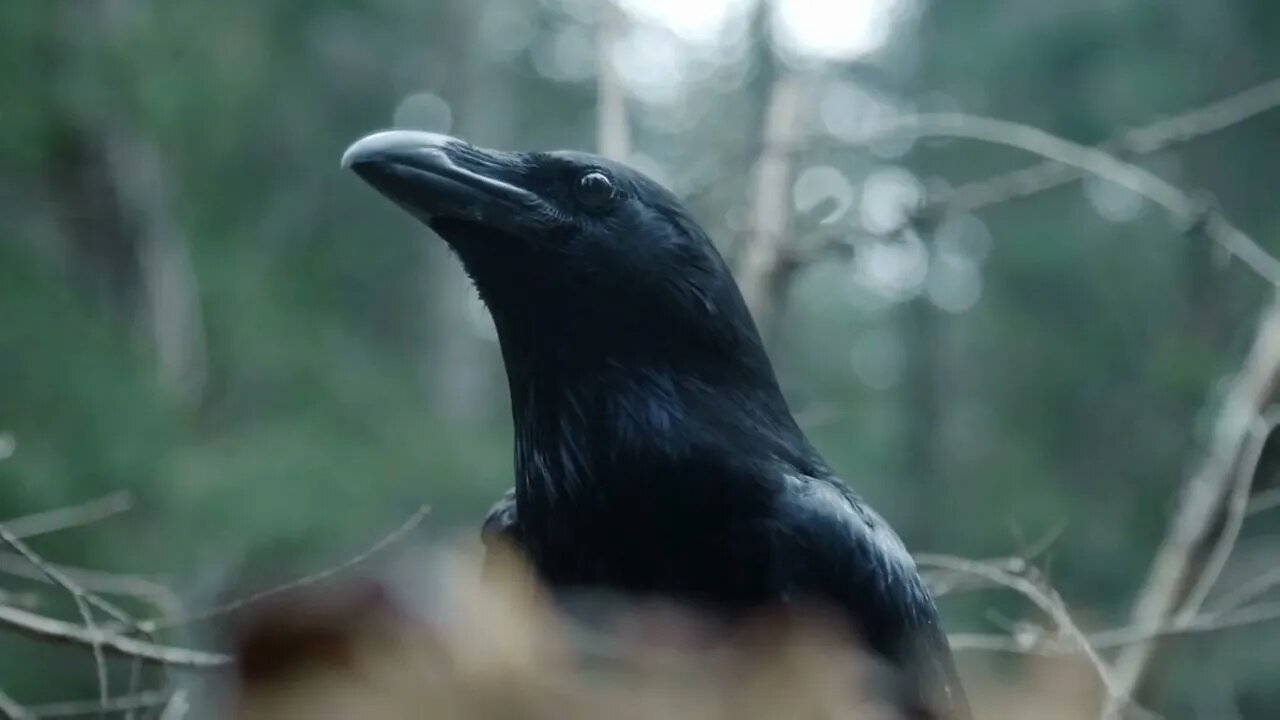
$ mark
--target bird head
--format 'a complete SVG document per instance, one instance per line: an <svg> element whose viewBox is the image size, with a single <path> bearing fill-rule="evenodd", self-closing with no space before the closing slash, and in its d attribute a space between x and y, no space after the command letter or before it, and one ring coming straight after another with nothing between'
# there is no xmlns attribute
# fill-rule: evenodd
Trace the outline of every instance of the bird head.
<svg viewBox="0 0 1280 720"><path fill-rule="evenodd" d="M673 194L634 169L598 156L577 152L509 152L481 148L451 137L426 132L391 131L372 134L349 146L341 163L437 233L455 250L494 318L505 352L535 351L561 360L590 358L646 362L687 370L693 365L707 365L722 373L745 359L773 380L755 327L731 275L715 247Z"/></svg>

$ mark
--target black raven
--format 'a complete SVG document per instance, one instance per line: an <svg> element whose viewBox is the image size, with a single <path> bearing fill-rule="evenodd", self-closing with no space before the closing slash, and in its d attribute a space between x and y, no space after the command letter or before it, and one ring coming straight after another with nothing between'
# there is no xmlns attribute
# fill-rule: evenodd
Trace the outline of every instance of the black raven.
<svg viewBox="0 0 1280 720"><path fill-rule="evenodd" d="M673 194L629 167L584 152L497 152L437 134L393 130L364 137L347 150L341 163L439 234L456 252L495 321L508 379L515 430L516 490L492 511L485 528L510 533L552 588L598 588L630 594L656 594L728 612L812 599L838 606L868 646L902 672L912 713L930 717L966 717L967 706L932 599L897 534L835 476L795 423L746 305L722 257Z"/></svg>

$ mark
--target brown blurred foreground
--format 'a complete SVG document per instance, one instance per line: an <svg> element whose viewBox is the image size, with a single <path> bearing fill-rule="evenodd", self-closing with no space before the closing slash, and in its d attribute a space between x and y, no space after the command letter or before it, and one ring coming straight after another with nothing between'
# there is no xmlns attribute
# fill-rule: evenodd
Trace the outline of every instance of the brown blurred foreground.
<svg viewBox="0 0 1280 720"><path fill-rule="evenodd" d="M590 629L557 616L517 563L506 562L486 581L467 571L453 571L440 600L424 613L390 583L368 579L322 589L303 590L259 608L236 627L236 680L222 716L239 720L357 718L558 718L662 719L849 718L890 720L895 715L876 699L877 679L874 664L837 639L842 633L816 616L781 623L762 621L727 638L671 608L639 607L594 614ZM1086 667L1041 658L1028 665L1018 687L998 687L967 677L977 717L1066 719L1096 716L1099 700Z"/></svg>

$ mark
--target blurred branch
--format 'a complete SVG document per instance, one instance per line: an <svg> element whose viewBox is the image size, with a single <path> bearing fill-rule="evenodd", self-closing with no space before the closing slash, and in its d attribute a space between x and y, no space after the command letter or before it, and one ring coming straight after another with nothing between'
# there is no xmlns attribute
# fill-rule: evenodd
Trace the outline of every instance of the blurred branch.
<svg viewBox="0 0 1280 720"><path fill-rule="evenodd" d="M1127 696L1118 694L1118 688L1111 669L1098 653L1085 634L1074 621L1065 603L1055 590L1032 565L1015 558L1003 563L978 561L944 555L922 554L915 557L921 566L937 568L982 579L994 585L1011 589L1026 598L1052 620L1059 636L1070 639L1078 652L1089 661L1110 698L1127 701Z"/></svg>
<svg viewBox="0 0 1280 720"><path fill-rule="evenodd" d="M248 597L210 609L198 614L177 618L161 618L139 623L117 608L87 591L64 571L46 562L0 525L0 536L24 558L36 566L51 580L68 591L77 602L84 620L83 627L7 605L0 605L0 624L36 638L90 648L94 653L99 668L100 696L99 708L107 708L109 701L105 684L105 654L113 654L161 666L200 669L219 668L231 660L222 654L167 646L123 636L118 631L129 630L149 634L160 629L208 619L231 613L270 597L320 582L363 562L402 538L419 525L430 509L423 506L401 525L369 549L338 565ZM94 622L88 606L90 601L110 615L121 625L108 629L101 628ZM171 698L166 708L172 717L184 717L189 706L184 696L179 702Z"/></svg>
<svg viewBox="0 0 1280 720"><path fill-rule="evenodd" d="M142 577L69 566L61 564L46 563L72 578L87 590L100 594L132 598L142 600L154 606L156 610L165 615L177 614L181 604L176 595L162 584ZM34 567L20 555L9 553L0 553L0 573L38 582L53 583L40 569Z"/></svg>
<svg viewBox="0 0 1280 720"><path fill-rule="evenodd" d="M1129 627L1101 632L1092 636L1097 647L1104 648L1120 647L1137 642L1159 638L1205 633L1271 621L1280 620L1280 603L1261 603L1257 605L1233 609L1228 612L1214 612L1198 614L1174 626L1164 628L1158 633L1152 633L1150 628Z"/></svg>
<svg viewBox="0 0 1280 720"><path fill-rule="evenodd" d="M104 496L81 504L58 508L13 519L2 523L13 536L23 539L95 523L127 511L133 507L133 497L129 491L117 491Z"/></svg>
<svg viewBox="0 0 1280 720"><path fill-rule="evenodd" d="M36 716L29 710L9 696L2 690L0 690L0 716L6 720L35 720Z"/></svg>
<svg viewBox="0 0 1280 720"><path fill-rule="evenodd" d="M1250 502L1246 511L1246 515L1250 516L1280 507L1280 488L1275 488L1256 494Z"/></svg>
<svg viewBox="0 0 1280 720"><path fill-rule="evenodd" d="M743 296L763 333L768 335L776 310L775 306L783 286L788 257L787 253L792 209L791 188L794 158L789 151L800 131L799 124L806 107L810 89L807 82L794 74L785 72L774 81L770 89L762 132L762 152L757 162L752 207L753 217L752 230L741 248L735 274Z"/></svg>
<svg viewBox="0 0 1280 720"><path fill-rule="evenodd" d="M1225 130L1259 115L1280 107L1280 79L1275 79L1179 115L1123 131L1102 145L1102 149L1122 156L1150 154ZM1050 160L1015 171L964 184L938 194L927 201L925 212L944 215L974 212L992 206L1030 197L1080 179L1087 174L1080 168Z"/></svg>
<svg viewBox="0 0 1280 720"><path fill-rule="evenodd" d="M599 155L624 162L630 154L631 136L627 105L626 87L618 73L613 52L625 30L626 15L612 0L599 0L599 17L597 25L597 141Z"/></svg>
<svg viewBox="0 0 1280 720"><path fill-rule="evenodd" d="M1250 494L1267 439L1280 420L1274 412L1268 419L1257 418L1251 425L1247 442L1235 472L1235 478L1225 509L1225 521L1212 551L1194 587L1189 593L1175 619L1174 626L1180 626L1198 614L1225 567L1234 549L1246 516Z"/></svg>
<svg viewBox="0 0 1280 720"><path fill-rule="evenodd" d="M8 590L0 589L0 604L12 605L29 609L34 609L40 605L40 599L37 594L28 592L13 592Z"/></svg>
<svg viewBox="0 0 1280 720"><path fill-rule="evenodd" d="M187 240L174 213L171 192L173 181L168 175L159 145L154 139L121 130L105 131L103 140L106 164L128 215L134 218L138 228L141 278L146 298L146 313L154 346L161 381L186 401L195 403L203 393L207 371L204 325L196 276L191 261Z"/></svg>
<svg viewBox="0 0 1280 720"><path fill-rule="evenodd" d="M1235 588L1223 593L1220 598L1215 604L1219 611L1223 612L1236 609L1264 595L1273 589L1280 586L1280 567L1274 567L1269 570L1251 578L1243 582Z"/></svg>
<svg viewBox="0 0 1280 720"><path fill-rule="evenodd" d="M38 569L53 582L64 589L72 598L87 630L91 633L92 646L95 662L100 698L105 703L110 695L108 672L103 650L92 611L89 606L92 598L97 598L88 593L77 583L59 570L48 564L19 538L13 535L4 525L0 524L0 539ZM126 622L131 622L130 618L116 607L98 598L94 603L111 614L119 613L119 619Z"/></svg>
<svg viewBox="0 0 1280 720"><path fill-rule="evenodd" d="M70 718L100 715L105 712L110 713L152 709L162 707L168 702L173 693L165 692L143 692L136 694L111 698L105 703L95 700L69 701L30 706L28 710L32 718L48 719L57 718Z"/></svg>
<svg viewBox="0 0 1280 720"><path fill-rule="evenodd" d="M429 506L423 506L402 524L365 551L339 564L269 589L195 613L171 618L158 618L141 622L140 626L149 632L205 621L234 613L269 598L321 582L364 562L406 536L418 526L430 511Z"/></svg>
<svg viewBox="0 0 1280 720"><path fill-rule="evenodd" d="M68 644L76 647L89 648L100 647L103 652L127 658L135 658L149 663L179 668L208 669L223 667L230 662L230 658L220 654L161 645L126 637L100 629L91 629L8 606L0 605L0 624L37 639Z"/></svg>
<svg viewBox="0 0 1280 720"><path fill-rule="evenodd" d="M1087 636L1091 645L1098 650L1122 647L1158 637L1163 638L1207 633L1280 620L1280 603L1263 603L1226 612L1203 613L1176 627L1166 627L1155 633L1149 628L1129 626L1097 632ZM953 649L959 651L985 651L1054 656L1076 652L1074 646L1055 641L1039 628L1028 628L1026 632L1011 634L956 633L948 636Z"/></svg>
<svg viewBox="0 0 1280 720"><path fill-rule="evenodd" d="M20 539L13 535L4 525L0 524L0 540L17 552L24 559L39 570L49 581L60 587L73 597L97 608L117 622L132 625L137 625L132 617L118 606L89 591L70 575L57 566L46 561Z"/></svg>
<svg viewBox="0 0 1280 720"><path fill-rule="evenodd" d="M179 720L188 714L190 706L185 689L174 692L165 705L159 717L159 720Z"/></svg>
<svg viewBox="0 0 1280 720"><path fill-rule="evenodd" d="M997 119L953 113L909 115L870 132L864 142L904 134L914 137L946 137L967 139L1018 148L1111 182L1143 196L1165 209L1187 229L1198 229L1248 266L1258 275L1274 286L1280 286L1280 263L1228 220L1153 173L1139 166L1124 161L1100 149L1075 143L1030 126Z"/></svg>
<svg viewBox="0 0 1280 720"><path fill-rule="evenodd" d="M1207 455L1198 471L1191 476L1183 490L1180 505L1171 522L1133 609L1132 624L1150 635L1150 639L1127 646L1116 659L1118 689L1128 696L1137 690L1145 677L1156 648L1156 639L1189 595L1195 561L1217 542L1228 497L1238 465L1248 465L1244 457L1249 448L1248 441L1255 433L1256 421L1270 402L1280 377L1280 303L1272 303L1264 313L1252 346L1225 399L1214 429Z"/></svg>

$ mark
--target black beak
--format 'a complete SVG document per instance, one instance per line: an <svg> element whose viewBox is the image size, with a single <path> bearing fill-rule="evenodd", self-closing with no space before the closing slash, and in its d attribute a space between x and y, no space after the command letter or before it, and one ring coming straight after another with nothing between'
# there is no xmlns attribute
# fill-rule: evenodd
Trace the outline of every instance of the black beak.
<svg viewBox="0 0 1280 720"><path fill-rule="evenodd" d="M499 153L478 149L458 139L433 133L409 131L386 131L367 136L352 144L340 160L343 167L350 168L373 187L423 221L429 223L436 218L456 219L505 230L513 230L518 220L545 204L538 196L513 184L507 179L514 175L512 164Z"/></svg>

